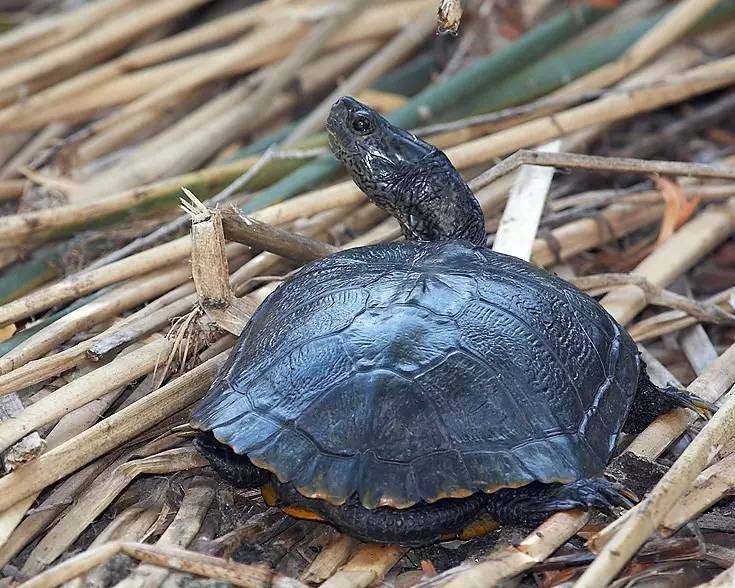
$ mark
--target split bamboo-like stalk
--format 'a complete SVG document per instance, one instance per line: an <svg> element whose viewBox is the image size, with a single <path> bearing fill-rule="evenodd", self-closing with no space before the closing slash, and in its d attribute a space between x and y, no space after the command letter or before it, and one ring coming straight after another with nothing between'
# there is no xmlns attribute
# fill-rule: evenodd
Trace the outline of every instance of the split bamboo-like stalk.
<svg viewBox="0 0 735 588"><path fill-rule="evenodd" d="M520 171L514 183L498 227L493 245L493 250L498 252L516 256L522 259L530 260L531 255L540 219L543 212L554 172L553 168L542 168L535 166L523 166ZM555 152L560 148L560 141L555 141L540 148L541 151Z"/></svg>

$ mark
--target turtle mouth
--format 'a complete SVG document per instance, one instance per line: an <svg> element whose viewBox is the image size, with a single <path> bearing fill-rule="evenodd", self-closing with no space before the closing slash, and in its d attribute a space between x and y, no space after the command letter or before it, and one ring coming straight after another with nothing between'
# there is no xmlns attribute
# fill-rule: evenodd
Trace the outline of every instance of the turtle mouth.
<svg viewBox="0 0 735 588"><path fill-rule="evenodd" d="M336 158L343 161L347 158L352 157L362 157L361 153L358 149L350 150L346 149L337 132L328 126L326 128L328 143L331 151Z"/></svg>
<svg viewBox="0 0 735 588"><path fill-rule="evenodd" d="M339 144L338 139L334 131L328 123L326 128L328 143L331 151L336 154L339 149Z"/></svg>

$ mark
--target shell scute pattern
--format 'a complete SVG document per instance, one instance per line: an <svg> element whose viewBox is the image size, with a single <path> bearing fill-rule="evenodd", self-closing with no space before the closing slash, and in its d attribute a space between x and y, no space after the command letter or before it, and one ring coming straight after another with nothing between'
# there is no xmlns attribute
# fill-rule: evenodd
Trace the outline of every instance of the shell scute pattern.
<svg viewBox="0 0 735 588"><path fill-rule="evenodd" d="M242 361L253 367L245 371L237 370L231 376L233 385L243 386L260 376L257 368L259 364L285 360L286 356L305 343L345 330L365 307L368 297L368 293L359 286L331 291L312 299L303 300L293 305L288 297L279 304L269 304L264 313L258 313L258 322L265 323L262 327L256 323L250 331L256 335L244 338L238 346L237 353L242 353ZM269 307L276 307L278 312L268 312Z"/></svg>
<svg viewBox="0 0 735 588"><path fill-rule="evenodd" d="M615 374L614 366L610 366L609 359L616 344L625 345L628 352L635 354L634 344L630 339L597 302L560 279L507 256L484 252L495 271L487 273L478 280L480 297L489 301L495 300L500 304L513 310L527 322L539 337L547 341L568 371L571 379L579 383L579 388L591 394L584 401L591 401L600 383L600 373L603 377ZM635 381L626 395L630 398L635 391ZM589 368L596 364L599 370Z"/></svg>
<svg viewBox="0 0 735 588"><path fill-rule="evenodd" d="M292 481L301 493L340 504L356 491L367 508L385 505L404 507L441 498L522 485L532 481L566 481L601 473L625 416L618 409L635 391L638 363L620 360L620 347L633 344L601 309L560 280L517 260L478 249L465 242L408 242L347 251L309 265L279 287L259 308L209 397L194 416L193 423L286 481Z"/></svg>
<svg viewBox="0 0 735 588"><path fill-rule="evenodd" d="M404 463L398 463L379 459L372 450L368 449L362 456L361 465L357 487L357 492L363 505L369 508L375 508L379 506L408 507L426 498L419 493L413 472L410 466Z"/></svg>

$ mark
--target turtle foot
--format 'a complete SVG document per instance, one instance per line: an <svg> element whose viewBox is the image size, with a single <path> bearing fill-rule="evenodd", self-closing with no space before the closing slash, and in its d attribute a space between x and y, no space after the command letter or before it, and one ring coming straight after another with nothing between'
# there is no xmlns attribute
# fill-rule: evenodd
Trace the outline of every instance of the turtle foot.
<svg viewBox="0 0 735 588"><path fill-rule="evenodd" d="M689 393L688 391L679 389L673 386L661 389L662 395L666 396L676 406L690 409L699 415L702 419L709 420L717 410L717 406L710 402L703 399L696 395Z"/></svg>
<svg viewBox="0 0 735 588"><path fill-rule="evenodd" d="M631 508L638 499L635 494L620 484L601 477L578 480L567 484L544 484L536 482L517 489L504 489L490 495L491 503L489 510L498 520L505 524L536 525L555 512L574 509L581 509L585 510L596 509L613 515L616 508Z"/></svg>
<svg viewBox="0 0 735 588"><path fill-rule="evenodd" d="M574 508L596 509L609 514L615 514L615 508L631 509L639 499L634 493L620 484L601 477L581 480L561 487L560 492L568 495L561 501L576 502Z"/></svg>

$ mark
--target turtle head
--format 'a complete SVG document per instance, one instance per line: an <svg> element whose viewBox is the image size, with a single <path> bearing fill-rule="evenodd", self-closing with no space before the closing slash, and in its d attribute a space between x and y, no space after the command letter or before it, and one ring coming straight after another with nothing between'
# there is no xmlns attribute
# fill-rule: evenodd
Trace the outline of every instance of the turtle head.
<svg viewBox="0 0 735 588"><path fill-rule="evenodd" d="M482 212L472 192L443 152L407 131L395 126L373 109L351 97L342 97L333 105L326 124L330 147L335 156L342 161L361 190L377 205L385 209L397 218L407 239L434 240L457 238L467 239L478 245L484 245L486 237Z"/></svg>
<svg viewBox="0 0 735 588"><path fill-rule="evenodd" d="M435 152L436 148L404 130L393 126L389 121L374 110L351 97L342 97L333 106L327 121L327 130L331 149L335 156L342 161L359 184L388 183L403 164L417 164Z"/></svg>

